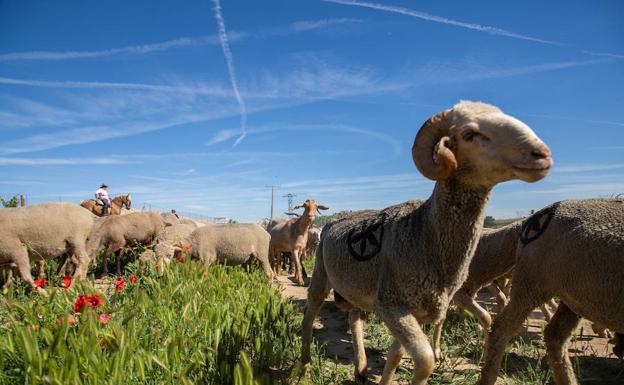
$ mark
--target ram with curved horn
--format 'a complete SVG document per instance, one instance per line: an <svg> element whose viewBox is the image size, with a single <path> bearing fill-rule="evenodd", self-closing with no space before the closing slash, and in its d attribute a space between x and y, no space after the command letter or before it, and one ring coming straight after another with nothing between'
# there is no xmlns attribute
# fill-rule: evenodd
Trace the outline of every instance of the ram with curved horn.
<svg viewBox="0 0 624 385"><path fill-rule="evenodd" d="M434 354L421 325L438 323L445 316L449 303L464 281L483 226L486 205L492 189L496 184L515 179L532 182L545 178L552 164L550 150L527 125L491 105L475 102L462 102L430 118L419 130L412 149L413 160L418 170L426 177L436 182L432 195L425 203L410 201L381 210L342 213L324 227L308 294L308 299L302 327L302 365L309 368L313 321L330 289L340 294L351 308L349 318L355 354L355 377L362 382L366 381L366 360L363 343L362 312L374 312L388 327L394 336L380 384L389 384L404 354L409 354L414 362L412 385L424 385L434 369Z"/></svg>

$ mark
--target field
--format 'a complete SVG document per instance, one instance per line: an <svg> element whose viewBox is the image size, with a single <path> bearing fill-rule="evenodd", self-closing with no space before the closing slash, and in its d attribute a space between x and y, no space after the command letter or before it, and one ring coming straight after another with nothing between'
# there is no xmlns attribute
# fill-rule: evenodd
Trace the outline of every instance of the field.
<svg viewBox="0 0 624 385"><path fill-rule="evenodd" d="M280 286L268 283L258 268L248 272L241 268L213 266L206 270L199 262L184 259L171 264L161 276L154 265L141 268L135 263L128 264L123 280L108 279L73 283L66 289L59 278L46 282L46 296L31 291L18 281L6 293L0 311L0 337L4 342L0 349L0 384L193 384L352 384L351 347L345 314L335 308L330 297L321 313L315 334L319 344L315 347L310 378L301 378L298 363L300 346L299 329L301 318L300 308L305 302L306 288L294 286L286 275L280 276ZM429 384L474 384L478 376L478 364L482 354L482 334L475 320L465 312L451 310L443 338L444 360L438 364ZM531 327L513 343L506 358L505 384L547 384L551 378L544 359L540 328L543 323L536 316L529 321ZM611 351L605 340L586 336L576 338L571 347L584 384L621 384L624 379L624 363L614 358L606 358ZM384 354L390 343L390 335L384 326L371 314L366 322L367 348L371 380L378 381L384 362ZM398 384L408 383L411 362L406 358L397 373ZM48 266L48 277L53 277L53 266ZM588 324L584 324L584 333L591 332ZM308 272L314 267L309 259Z"/></svg>

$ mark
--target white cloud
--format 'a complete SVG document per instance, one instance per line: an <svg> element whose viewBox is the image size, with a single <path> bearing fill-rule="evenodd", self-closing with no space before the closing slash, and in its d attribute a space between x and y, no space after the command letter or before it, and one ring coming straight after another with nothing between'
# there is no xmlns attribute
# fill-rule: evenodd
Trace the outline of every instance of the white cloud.
<svg viewBox="0 0 624 385"><path fill-rule="evenodd" d="M555 41L547 40L533 37L509 31L499 28L490 26L464 22L455 20L440 16L432 15L424 12L418 11L408 8L375 3L352 0L321 0L327 2L362 7L374 9L401 14L417 18L428 21L464 28L501 36L553 45L564 45Z"/></svg>
<svg viewBox="0 0 624 385"><path fill-rule="evenodd" d="M136 163L136 161L130 161L117 158L22 158L0 157L0 166L35 166L70 165L82 166L85 165L108 165L132 163Z"/></svg>
<svg viewBox="0 0 624 385"><path fill-rule="evenodd" d="M235 142L235 146L239 144L246 136L246 130L247 112L245 103L240 93L235 70L233 57L229 45L227 32L221 10L220 0L213 0L215 4L215 16L217 21L219 32L219 38L226 62L233 93L236 99L240 109L241 123L241 133Z"/></svg>
<svg viewBox="0 0 624 385"><path fill-rule="evenodd" d="M155 52L204 45L220 45L219 35L210 36L183 37L155 43L140 44L132 46L86 51L36 51L14 52L0 54L0 62L21 61L54 61L83 59L107 57L122 55L140 55ZM361 20L350 18L330 18L317 20L306 20L294 22L284 27L265 29L251 33L239 31L230 31L228 35L229 41L241 41L251 37L268 37L293 33L306 32L351 23L357 23Z"/></svg>

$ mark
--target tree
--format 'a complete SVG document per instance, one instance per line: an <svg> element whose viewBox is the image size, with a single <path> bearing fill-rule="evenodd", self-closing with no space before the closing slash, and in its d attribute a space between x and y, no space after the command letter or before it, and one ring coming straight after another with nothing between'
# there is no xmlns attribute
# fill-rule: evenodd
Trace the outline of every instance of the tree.
<svg viewBox="0 0 624 385"><path fill-rule="evenodd" d="M8 201L1 197L0 198L0 202L5 208L14 207L18 207L19 205L19 200L17 195L16 195L11 198Z"/></svg>
<svg viewBox="0 0 624 385"><path fill-rule="evenodd" d="M333 215L320 215L316 216L314 223L314 227L316 227L321 228L333 218L335 214L331 214Z"/></svg>
<svg viewBox="0 0 624 385"><path fill-rule="evenodd" d="M484 227L491 228L495 226L495 222L496 222L495 218L491 216L486 216L484 222Z"/></svg>

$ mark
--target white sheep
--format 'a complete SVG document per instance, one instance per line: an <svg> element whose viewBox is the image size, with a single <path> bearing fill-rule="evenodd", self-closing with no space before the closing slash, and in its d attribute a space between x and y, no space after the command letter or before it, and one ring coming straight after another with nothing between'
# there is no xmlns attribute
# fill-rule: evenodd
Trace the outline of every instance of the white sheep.
<svg viewBox="0 0 624 385"><path fill-rule="evenodd" d="M0 265L7 265L14 264L17 268L21 278L26 282L32 285L34 281L31 275L30 260L34 261L57 258L70 254L74 254L78 265L74 273L76 278L86 278L89 262L89 258L86 248L86 242L96 217L88 211L77 205L70 203L62 202L35 205L18 208L6 208L0 209L0 228L2 232L0 236Z"/></svg>
<svg viewBox="0 0 624 385"><path fill-rule="evenodd" d="M123 248L127 246L138 245L151 246L155 241L158 236L167 226L172 226L171 222L166 221L164 217L154 212L138 212L125 215L106 217L96 223L89 240L88 250L90 258L95 261L95 256L98 251L103 250L103 267L102 276L108 275L108 257L114 254L116 255L116 274L121 276L121 252Z"/></svg>
<svg viewBox="0 0 624 385"><path fill-rule="evenodd" d="M546 176L552 164L549 149L528 126L491 105L472 102L463 102L430 118L419 130L412 149L413 158L417 168L424 176L437 181L432 195L423 205L414 205L408 202L379 211L355 212L341 216L324 227L309 291L307 305L302 327L302 365L309 368L313 321L331 287L355 308L376 313L394 335L380 384L389 384L404 353L408 351L414 362L413 385L424 385L434 368L434 353L420 325L438 323L445 315L450 301L467 276L469 264L477 244L483 225L485 209L491 190L496 184L513 179L534 182ZM355 376L359 381L365 381L366 361L363 344L362 320L358 312L352 311L349 317L356 361Z"/></svg>
<svg viewBox="0 0 624 385"><path fill-rule="evenodd" d="M585 317L618 333L624 332L624 244L624 201L615 199L565 200L538 211L524 222L519 244L516 251L517 261L513 274L510 299L508 304L494 321L486 345L483 368L479 385L491 385L495 383L506 345L510 339L520 328L527 315L535 308L554 296L560 298L560 303L553 317L547 325L544 332L547 355L556 385L569 385L578 384L565 347L581 318Z"/></svg>
<svg viewBox="0 0 624 385"><path fill-rule="evenodd" d="M259 261L264 272L271 280L274 276L269 260L269 249L270 235L260 225L252 224L225 224L223 225L209 225L200 227L194 230L189 238L191 256L196 257L203 261L206 267L215 262L231 265L241 265L250 262L252 258Z"/></svg>

